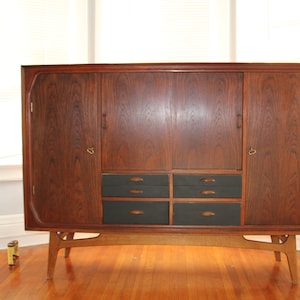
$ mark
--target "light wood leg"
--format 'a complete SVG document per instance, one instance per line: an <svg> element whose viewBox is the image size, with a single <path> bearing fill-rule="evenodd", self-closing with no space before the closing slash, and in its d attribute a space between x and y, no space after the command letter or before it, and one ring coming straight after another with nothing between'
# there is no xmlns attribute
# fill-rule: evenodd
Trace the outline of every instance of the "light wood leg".
<svg viewBox="0 0 300 300"><path fill-rule="evenodd" d="M57 236L57 233L55 232L50 232L49 240L48 259L47 280L48 279L52 279L53 277L55 267L57 258L58 250L60 249L59 246L60 242Z"/></svg>
<svg viewBox="0 0 300 300"><path fill-rule="evenodd" d="M65 256L63 257L67 258L69 257L71 249L71 247L67 247L66 249L65 247ZM67 234L66 239L69 240L73 240L74 236L75 233L73 232L71 232Z"/></svg>
<svg viewBox="0 0 300 300"><path fill-rule="evenodd" d="M271 237L272 243L276 243L278 244L280 243L280 239L279 236L277 236L271 235ZM277 261L281 261L281 253L278 251L274 251L275 259Z"/></svg>
<svg viewBox="0 0 300 300"><path fill-rule="evenodd" d="M160 234L154 233L142 233L144 234L134 233L130 234L126 233L104 233L92 238L74 239L74 233L62 233L50 232L49 254L48 261L48 279L52 279L56 262L58 250L61 248L66 248L67 256L68 256L72 247L76 247L114 245L180 245L203 246L214 246L251 249L275 251L276 260L280 260L280 252L286 253L290 273L293 284L297 284L298 280L297 269L296 239L295 235L287 236L272 236L272 243L248 240L242 235L234 235L230 236L224 235L205 235L197 234L175 233Z"/></svg>
<svg viewBox="0 0 300 300"><path fill-rule="evenodd" d="M298 273L297 262L296 241L296 237L297 236L294 235L290 236L271 236L272 242L276 244L285 243L286 243L286 246L283 252L286 254L288 262L289 268L290 273L293 284L297 284ZM275 257L276 261L280 261L281 259L281 254L279 251L275 251Z"/></svg>
<svg viewBox="0 0 300 300"><path fill-rule="evenodd" d="M52 232L51 230L49 241L48 260L47 279L52 279L54 274L57 257L58 252L61 248L65 248L65 257L69 257L70 252L72 247L81 247L94 246L101 245L100 234L98 236L91 238L78 239L74 239L74 232L67 233L61 232Z"/></svg>
<svg viewBox="0 0 300 300"><path fill-rule="evenodd" d="M293 236L289 236L288 246L285 252L285 253L287 257L290 273L293 284L298 284L298 272L297 261L296 242L296 237L294 234Z"/></svg>

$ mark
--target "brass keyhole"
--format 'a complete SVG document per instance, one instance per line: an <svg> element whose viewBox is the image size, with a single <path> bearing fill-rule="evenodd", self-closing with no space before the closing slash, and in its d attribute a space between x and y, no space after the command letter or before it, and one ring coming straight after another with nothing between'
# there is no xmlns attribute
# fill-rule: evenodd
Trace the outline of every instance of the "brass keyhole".
<svg viewBox="0 0 300 300"><path fill-rule="evenodd" d="M87 152L92 155L95 153L94 147L89 147L88 149L87 147Z"/></svg>
<svg viewBox="0 0 300 300"><path fill-rule="evenodd" d="M251 147L250 147L248 151L248 154L251 155L255 155L256 153L256 149L255 149Z"/></svg>

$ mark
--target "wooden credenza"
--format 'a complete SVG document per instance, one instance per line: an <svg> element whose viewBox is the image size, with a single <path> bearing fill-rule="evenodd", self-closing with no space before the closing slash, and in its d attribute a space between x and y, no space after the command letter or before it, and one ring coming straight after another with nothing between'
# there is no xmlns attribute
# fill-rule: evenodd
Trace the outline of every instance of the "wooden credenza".
<svg viewBox="0 0 300 300"><path fill-rule="evenodd" d="M29 66L22 66L22 79L25 229L50 231L48 278L52 278L58 250L65 247L67 256L72 247L95 245L126 244L156 244L228 246L272 250L279 261L281 251L287 255L292 281L297 283L296 244L295 235L300 233L300 64L195 63L191 64L116 64ZM270 235L271 243L259 242L246 239L247 235ZM99 232L96 238L74 239L74 232Z"/></svg>

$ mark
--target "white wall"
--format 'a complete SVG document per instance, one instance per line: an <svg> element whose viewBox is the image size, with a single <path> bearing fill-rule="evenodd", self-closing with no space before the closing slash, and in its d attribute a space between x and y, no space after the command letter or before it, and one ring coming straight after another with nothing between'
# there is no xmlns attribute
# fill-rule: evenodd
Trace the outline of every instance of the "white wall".
<svg viewBox="0 0 300 300"><path fill-rule="evenodd" d="M19 214L23 213L23 181L10 181L12 182L6 181L8 182L0 182L0 189L1 209L0 216L3 215Z"/></svg>
<svg viewBox="0 0 300 300"><path fill-rule="evenodd" d="M0 216L4 215L19 214L23 213L23 182L22 165L0 165Z"/></svg>
<svg viewBox="0 0 300 300"><path fill-rule="evenodd" d="M0 166L0 249L4 249L7 247L7 243L13 240L18 240L21 246L35 245L48 242L48 233L44 232L29 232L24 230L24 222L23 199L23 190L22 165Z"/></svg>
<svg viewBox="0 0 300 300"><path fill-rule="evenodd" d="M298 38L300 34L300 0L285 0L283 5L283 0L252 0L250 1L236 0L236 7L237 11L236 16L236 61L241 62L300 62L300 39Z"/></svg>
<svg viewBox="0 0 300 300"><path fill-rule="evenodd" d="M42 64L83 63L88 63L88 31L89 25L88 6L93 0L86 1L78 0L58 0L46 1L33 0L29 1L1 1L0 25L1 40L4 47L0 47L0 181L0 248L12 239L21 239L21 236L29 236L36 233L24 232L22 173L22 157L21 152L22 144L21 121L21 91L20 87L21 77L20 65ZM40 242L36 235L31 244ZM22 240L21 246L29 243Z"/></svg>

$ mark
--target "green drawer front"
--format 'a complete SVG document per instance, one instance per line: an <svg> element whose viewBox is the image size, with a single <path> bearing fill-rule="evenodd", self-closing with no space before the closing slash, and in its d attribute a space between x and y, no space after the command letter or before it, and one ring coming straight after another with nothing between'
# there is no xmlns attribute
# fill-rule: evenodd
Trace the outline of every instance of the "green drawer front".
<svg viewBox="0 0 300 300"><path fill-rule="evenodd" d="M177 198L240 198L241 196L241 188L239 187L221 186L211 188L207 188L190 186L176 186L178 187L174 187L174 197Z"/></svg>
<svg viewBox="0 0 300 300"><path fill-rule="evenodd" d="M153 186L151 185L158 186L168 186L168 175L164 174L110 174L105 174L103 175L102 176L102 185L105 186L127 185L134 185L132 184L138 185Z"/></svg>
<svg viewBox="0 0 300 300"><path fill-rule="evenodd" d="M143 175L139 174L123 175L114 175L111 174L107 175L102 175L102 196L107 197L125 197L160 198L169 198L169 190L168 175Z"/></svg>
<svg viewBox="0 0 300 300"><path fill-rule="evenodd" d="M241 198L242 184L241 175L220 175L204 174L202 175L174 175L174 197L177 198Z"/></svg>
<svg viewBox="0 0 300 300"><path fill-rule="evenodd" d="M103 224L128 224L163 225L169 225L169 202L153 202L131 201L103 201Z"/></svg>
<svg viewBox="0 0 300 300"><path fill-rule="evenodd" d="M240 225L240 203L174 203L174 225L214 225L229 226Z"/></svg>
<svg viewBox="0 0 300 300"><path fill-rule="evenodd" d="M193 175L189 175L177 174L179 175L174 175L174 186L184 186L189 185L187 186L194 185L206 186L227 185L241 185L241 175L215 174L207 174Z"/></svg>

